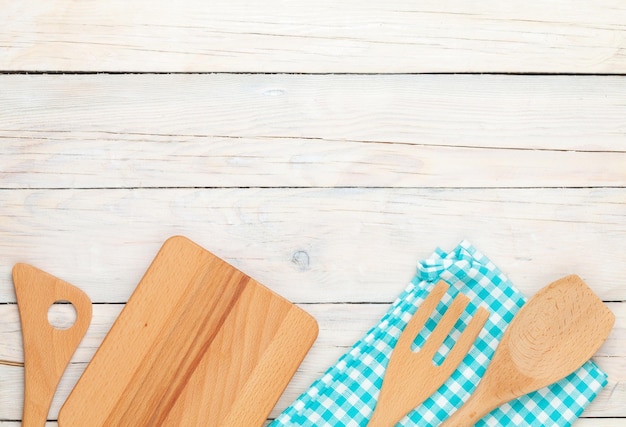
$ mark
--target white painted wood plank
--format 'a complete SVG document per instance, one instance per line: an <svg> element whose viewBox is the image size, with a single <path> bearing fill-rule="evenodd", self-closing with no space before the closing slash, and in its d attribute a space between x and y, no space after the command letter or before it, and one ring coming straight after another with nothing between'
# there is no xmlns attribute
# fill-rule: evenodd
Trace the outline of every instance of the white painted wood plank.
<svg viewBox="0 0 626 427"><path fill-rule="evenodd" d="M577 272L606 300L626 300L626 283L621 266L626 265L626 189L575 189L198 189L74 190L2 190L0 198L0 302L16 301L10 279L10 268L17 262L29 262L84 289L94 302L125 302L166 237L183 233L274 290L297 302L391 302L413 276L417 262L429 256L437 246L450 250L464 237L487 255L528 295L560 276Z"/></svg>
<svg viewBox="0 0 626 427"><path fill-rule="evenodd" d="M0 155L4 156L4 173L0 179L0 188L47 188L224 187L473 187L581 187L586 186L621 187L626 181L626 152L591 152L556 150L546 151L457 147L438 147L410 144L366 143L358 141L290 139L278 138L242 138L233 143L232 138L175 136L176 143L152 136L129 139L99 140L100 133L61 135L50 132L5 132L8 143L0 148Z"/></svg>
<svg viewBox="0 0 626 427"><path fill-rule="evenodd" d="M371 327L377 322L387 309L388 305L382 304L315 304L301 306L318 320L320 327L319 338L273 413L275 415L292 401L313 381L318 377L342 354ZM610 303L609 307L617 316L616 326L604 347L598 353L595 359L608 374L610 382L585 414L587 416L626 416L626 410L623 406L623 402L626 397L626 354L623 343L626 338L626 303ZM88 332L73 359L67 375L63 379L50 416L55 419L58 410L120 311L122 305L95 305L92 323ZM20 400L22 393L22 367L0 365L0 376L3 380L0 390L0 419L19 419L21 411ZM0 335L3 339L0 345L0 359L22 362L20 333L16 305L0 305Z"/></svg>
<svg viewBox="0 0 626 427"><path fill-rule="evenodd" d="M359 339L373 326L379 321L390 305L363 303L361 304L300 304L300 307L312 314L320 323L320 332L315 346L322 348L333 347L344 348L351 345ZM93 304L93 316L89 330L80 345L73 359L73 363L84 364L89 362L125 304ZM21 330L17 304L5 304L0 306L0 361L23 364L23 354ZM626 349L623 344L626 339L626 303L607 302L606 304L616 317L615 325L607 340L595 355L598 357L626 357ZM71 312L69 308L62 307L65 311L56 318L71 318ZM328 364L332 363L334 355L330 360L325 360Z"/></svg>
<svg viewBox="0 0 626 427"><path fill-rule="evenodd" d="M454 76L384 76L132 75L47 76L5 75L0 78L0 188L183 187L289 186L506 187L623 186L626 180L626 77Z"/></svg>
<svg viewBox="0 0 626 427"><path fill-rule="evenodd" d="M477 2L460 0L411 2L407 0L291 1L248 2L241 0L158 2L143 0L128 2L120 0L75 3L64 0L26 0L18 2L3 1L0 8L4 16L0 44L0 70L109 71L367 72L539 72L618 73L626 71L626 9L620 0L576 1L559 0L550 2L515 0L504 3L494 0Z"/></svg>

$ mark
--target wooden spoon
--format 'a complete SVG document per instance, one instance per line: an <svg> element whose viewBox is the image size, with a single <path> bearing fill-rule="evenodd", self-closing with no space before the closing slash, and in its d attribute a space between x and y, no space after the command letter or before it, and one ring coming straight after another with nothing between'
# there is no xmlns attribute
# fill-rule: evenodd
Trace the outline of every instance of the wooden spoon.
<svg viewBox="0 0 626 427"><path fill-rule="evenodd" d="M579 368L592 357L606 339L614 323L614 315L578 276L570 275L552 283L538 292L519 311L507 329L481 382L466 403L440 426L449 427L472 426L493 409L513 399L540 389L562 379Z"/></svg>
<svg viewBox="0 0 626 427"><path fill-rule="evenodd" d="M50 406L59 381L67 365L89 326L92 314L91 301L84 292L70 284L32 266L25 264L16 264L13 269L13 278L22 328L25 376L24 383L24 403L22 427L44 427ZM61 301L68 301L76 308L76 319L73 325L66 329L56 329L48 320L48 311L52 304Z"/></svg>

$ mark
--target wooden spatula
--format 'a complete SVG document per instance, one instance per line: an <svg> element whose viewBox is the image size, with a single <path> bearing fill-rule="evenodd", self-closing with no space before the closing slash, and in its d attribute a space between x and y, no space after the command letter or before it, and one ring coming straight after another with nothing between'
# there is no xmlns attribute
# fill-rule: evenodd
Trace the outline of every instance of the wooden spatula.
<svg viewBox="0 0 626 427"><path fill-rule="evenodd" d="M310 315L188 239L178 236L166 241L132 295L60 411L58 422L61 427L127 426L131 427L176 426L218 426L222 427L261 426L317 336L317 323Z"/></svg>
<svg viewBox="0 0 626 427"><path fill-rule="evenodd" d="M32 266L25 264L15 264L12 274L17 298L23 337L25 378L24 379L24 405L22 426L27 427L43 427L46 422L49 409L59 381L79 343L87 330L91 320L92 312L91 301L84 292L68 283ZM57 329L48 321L48 311L54 302L67 301L73 304L76 311L76 319L73 325L66 329Z"/></svg>
<svg viewBox="0 0 626 427"><path fill-rule="evenodd" d="M549 385L567 376L579 368L592 357L606 339L614 323L614 315L578 276L572 275L556 281L539 291L520 309L507 329L481 382L465 404L441 425L448 427L472 426L485 415L497 407L513 399Z"/></svg>
<svg viewBox="0 0 626 427"><path fill-rule="evenodd" d="M384 378L379 398L373 415L367 427L392 427L410 411L418 406L437 390L451 375L467 354L484 325L489 315L488 311L480 306L477 311L443 362L438 367L434 364L433 357L469 303L469 298L462 294L458 294L426 341L418 352L413 352L411 347L414 340L449 287L445 282L440 281L423 302L406 326L393 350Z"/></svg>

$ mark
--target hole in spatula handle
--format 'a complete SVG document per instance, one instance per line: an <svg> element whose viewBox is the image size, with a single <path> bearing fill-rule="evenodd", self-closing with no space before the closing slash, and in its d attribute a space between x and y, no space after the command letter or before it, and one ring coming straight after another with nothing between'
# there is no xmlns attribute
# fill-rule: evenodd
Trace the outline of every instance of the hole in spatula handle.
<svg viewBox="0 0 626 427"><path fill-rule="evenodd" d="M60 330L65 330L71 328L77 320L77 313L75 307L70 301L64 300L57 300L49 307L47 315L48 317L48 321L53 328Z"/></svg>

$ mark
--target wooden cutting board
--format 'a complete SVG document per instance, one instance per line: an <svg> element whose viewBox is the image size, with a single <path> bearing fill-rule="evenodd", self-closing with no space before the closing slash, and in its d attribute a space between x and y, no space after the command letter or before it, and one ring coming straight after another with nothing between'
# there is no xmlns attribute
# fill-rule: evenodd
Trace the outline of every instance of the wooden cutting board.
<svg viewBox="0 0 626 427"><path fill-rule="evenodd" d="M133 426L261 426L287 385L317 336L318 328L313 317L235 268L184 237L176 236L166 241L61 409L58 421L61 427Z"/></svg>

